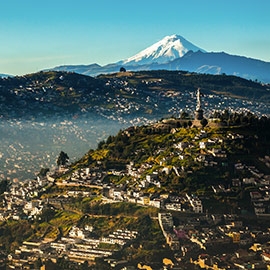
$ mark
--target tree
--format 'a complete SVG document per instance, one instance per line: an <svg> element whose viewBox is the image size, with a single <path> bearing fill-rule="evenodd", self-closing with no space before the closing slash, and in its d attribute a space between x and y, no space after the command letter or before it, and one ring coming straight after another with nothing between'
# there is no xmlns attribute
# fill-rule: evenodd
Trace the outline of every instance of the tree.
<svg viewBox="0 0 270 270"><path fill-rule="evenodd" d="M43 177L45 177L48 171L49 173L50 169L48 168L41 168L40 172L39 172L38 176Z"/></svg>
<svg viewBox="0 0 270 270"><path fill-rule="evenodd" d="M191 127L192 125L193 124L191 120L188 121L188 126Z"/></svg>
<svg viewBox="0 0 270 270"><path fill-rule="evenodd" d="M181 111L180 119L185 119L189 118L189 114L187 112L183 111L182 113Z"/></svg>
<svg viewBox="0 0 270 270"><path fill-rule="evenodd" d="M208 122L206 118L203 118L200 122L203 128L204 127L208 124Z"/></svg>
<svg viewBox="0 0 270 270"><path fill-rule="evenodd" d="M98 143L98 147L96 148L101 149L102 149L102 147L106 144L104 140L103 140Z"/></svg>
<svg viewBox="0 0 270 270"><path fill-rule="evenodd" d="M68 154L62 151L61 151L57 160L57 165L60 166L64 166L68 163L69 159Z"/></svg>
<svg viewBox="0 0 270 270"><path fill-rule="evenodd" d="M48 222L55 216L56 212L52 207L45 207L42 212L39 216L39 220L42 222Z"/></svg>
<svg viewBox="0 0 270 270"><path fill-rule="evenodd" d="M0 182L0 194L5 193L3 192L8 191L9 185L9 184L8 180L3 180L1 181Z"/></svg>
<svg viewBox="0 0 270 270"><path fill-rule="evenodd" d="M120 70L120 72L126 72L126 69L123 67L121 67Z"/></svg>
<svg viewBox="0 0 270 270"><path fill-rule="evenodd" d="M113 136L110 135L107 139L106 144L108 144L108 145L113 142Z"/></svg>

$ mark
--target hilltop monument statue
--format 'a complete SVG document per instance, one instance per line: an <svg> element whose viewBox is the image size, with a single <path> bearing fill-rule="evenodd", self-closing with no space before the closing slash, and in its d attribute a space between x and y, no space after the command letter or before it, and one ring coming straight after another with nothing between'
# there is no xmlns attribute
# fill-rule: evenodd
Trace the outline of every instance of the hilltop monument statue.
<svg viewBox="0 0 270 270"><path fill-rule="evenodd" d="M197 102L195 114L195 119L198 120L202 120L203 118L203 110L201 108L201 95L200 88L197 89L197 95L196 93L197 98Z"/></svg>
<svg viewBox="0 0 270 270"><path fill-rule="evenodd" d="M200 88L198 88L196 96L197 96L197 100L196 111L201 110L201 103L200 99L201 93L200 92Z"/></svg>

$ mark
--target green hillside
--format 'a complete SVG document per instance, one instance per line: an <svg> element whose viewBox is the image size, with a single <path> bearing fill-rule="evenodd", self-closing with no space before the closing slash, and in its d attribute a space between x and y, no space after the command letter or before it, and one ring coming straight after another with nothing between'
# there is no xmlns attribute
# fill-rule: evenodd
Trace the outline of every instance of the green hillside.
<svg viewBox="0 0 270 270"><path fill-rule="evenodd" d="M138 87L153 91L170 91L183 92L188 89L194 89L201 88L203 93L210 93L223 94L229 96L259 100L269 102L269 94L266 86L264 86L256 82L244 79L236 76L220 75L200 74L181 71L170 71L161 70L157 71L151 71L129 72L120 73L109 75L101 75L97 78L125 78L131 86Z"/></svg>
<svg viewBox="0 0 270 270"><path fill-rule="evenodd" d="M233 76L219 75L209 75L175 71L160 71L122 72L111 74L101 75L95 78L74 73L58 72L41 72L18 77L0 79L0 99L1 105L0 114L5 117L28 116L52 116L57 113L64 114L73 114L91 112L107 116L123 117L129 115L134 117L139 116L153 116L158 118L171 116L178 113L181 108L192 106L192 95L199 87L204 95L205 103L210 106L208 110L220 103L219 96L243 99L248 101L251 109L259 107L252 102L260 102L265 105L269 103L269 86L250 81ZM231 101L221 106L242 106ZM213 100L213 95L217 98ZM225 98L221 98L223 102Z"/></svg>
<svg viewBox="0 0 270 270"><path fill-rule="evenodd" d="M29 189L28 203L42 205L42 211L35 215L26 215L29 207L22 209L22 201L13 205L15 217L0 221L0 247L4 254L24 254L27 245L39 245L44 248L45 255L33 255L36 249L28 251L33 261L28 261L27 265L32 265L42 258L42 262L47 265L51 260L61 269L110 269L111 261L122 262L126 265L136 266L140 263L151 265L155 269L162 267L165 258L190 269L190 258L196 258L206 251L190 241L196 234L206 235L205 227L212 234L217 234L219 241L206 244L209 257L236 251L240 246L230 241L230 236L221 234L218 226L226 224L226 218L221 218L217 223L212 217L234 216L244 224L249 233L259 230L268 230L267 218L270 213L270 207L267 195L269 177L270 125L269 118L263 117L259 118L251 114L230 114L227 110L222 114L216 114L204 121L195 121L183 118L177 119L165 119L147 126L135 126L119 131L118 135L108 137L106 141L100 142L97 149L88 151L81 159L72 164L68 164L67 159L46 179L45 175L48 170L42 169L39 176L46 183L35 190L34 195L32 188L37 182L33 180L21 185L25 192ZM88 241L99 241L95 248L96 252L110 252L109 260L105 255L101 257L87 257L86 261L80 260L78 265L71 255L76 245L80 255L91 251ZM166 229L169 234L179 233L177 242L170 242L171 236L164 237L158 217L159 213L171 215L172 224ZM112 234L116 235L119 231L136 232L136 239L128 240L122 245L114 242ZM85 241L79 236L70 236L73 228L84 230L88 237ZM11 202L10 198L18 198L13 194L6 192L2 194L3 204ZM263 202L254 201L253 195L266 198ZM191 249L181 253L179 243ZM17 256L13 255L15 259L10 260L7 264L15 265ZM3 183L1 192L8 190L7 183ZM2 217L12 210L3 209ZM200 202L198 210L194 205L194 201ZM61 245L65 245L68 250L61 250ZM262 217L258 209L265 210ZM57 254L53 246L60 247ZM91 232L83 228L92 227ZM181 239L181 232L187 236ZM253 241L262 241L259 237ZM103 240L109 237L110 242Z"/></svg>
<svg viewBox="0 0 270 270"><path fill-rule="evenodd" d="M83 158L71 166L72 170L88 167L93 168L100 168L106 171L113 170L126 171L127 165L133 164L133 171L139 171L139 179L126 174L116 177L109 174L104 181L117 185L139 186L140 179L144 179L148 175L156 173L160 182L160 186L151 185L142 192L153 194L174 193L194 193L198 195L214 195L212 186L224 185L226 188L230 187L234 178L248 177L251 173L235 171L235 164L239 162L248 165L257 165L266 175L269 170L259 159L269 154L270 144L268 139L270 134L269 119L264 117L260 119L250 114L244 115L235 114L231 115L224 114L219 116L222 121L214 123L210 118L207 125L203 130L200 123L182 119L166 119L149 126L132 127L120 132L115 136L109 136L107 140L99 143L98 149L89 151ZM242 190L236 188L231 191L230 197L227 201L230 207L236 207L235 200L240 200L243 194ZM218 199L223 202L223 195L228 196L223 194Z"/></svg>

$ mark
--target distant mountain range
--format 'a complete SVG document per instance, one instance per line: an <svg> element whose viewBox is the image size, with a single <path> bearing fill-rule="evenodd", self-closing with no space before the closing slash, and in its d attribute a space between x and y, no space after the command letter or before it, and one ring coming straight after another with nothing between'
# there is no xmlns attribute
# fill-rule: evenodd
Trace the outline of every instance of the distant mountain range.
<svg viewBox="0 0 270 270"><path fill-rule="evenodd" d="M243 78L270 84L270 62L268 62L236 55L231 55L224 52L207 52L191 43L181 36L177 35L163 37L163 39L133 56L123 60L103 66L97 64L83 65L72 65L58 66L49 70L74 72L86 75L95 76L100 74L118 72L122 66L127 70L135 71L148 70L182 70L192 72L218 75L219 74L235 75Z"/></svg>
<svg viewBox="0 0 270 270"><path fill-rule="evenodd" d="M0 74L0 78L13 77L12 75L4 74Z"/></svg>

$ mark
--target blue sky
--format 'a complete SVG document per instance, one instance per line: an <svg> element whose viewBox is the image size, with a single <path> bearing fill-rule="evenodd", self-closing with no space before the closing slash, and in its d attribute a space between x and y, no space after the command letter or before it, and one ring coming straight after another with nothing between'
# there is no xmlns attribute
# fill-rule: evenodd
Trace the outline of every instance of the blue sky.
<svg viewBox="0 0 270 270"><path fill-rule="evenodd" d="M44 1L34 0L7 0L0 4L0 73L19 75L36 72L43 69L65 64L86 64L97 63L103 65L121 60L130 57L168 35L177 34L181 35L197 46L209 51L224 51L231 54L241 55L259 59L270 62L270 0L264 0L169 0L165 1L147 0L126 1L118 0L48 0Z"/></svg>

